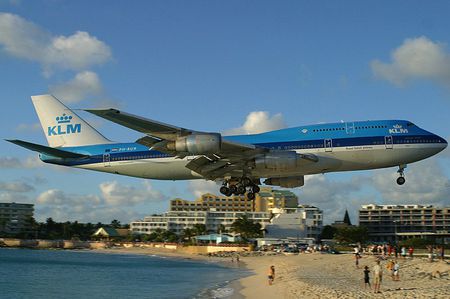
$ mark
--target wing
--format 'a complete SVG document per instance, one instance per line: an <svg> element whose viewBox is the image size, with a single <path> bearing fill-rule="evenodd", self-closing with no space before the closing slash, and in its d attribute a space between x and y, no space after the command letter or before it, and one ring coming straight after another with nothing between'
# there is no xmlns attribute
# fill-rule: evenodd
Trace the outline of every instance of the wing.
<svg viewBox="0 0 450 299"><path fill-rule="evenodd" d="M238 143L223 139L218 133L211 133L192 130L167 124L120 111L116 109L87 109L86 111L126 127L143 133L148 135L135 141L149 147L149 148L173 155L179 158L183 158L190 155L196 155L197 157L187 163L186 167L200 174L206 179L213 180L227 176L237 177L241 176L245 173L250 174L253 166L252 163L255 157L271 151L268 148L256 146L251 144ZM177 150L173 143L191 135L203 135L214 134L220 136L220 147L216 150L212 152L208 151L195 153ZM304 158L310 160L316 158L309 155Z"/></svg>

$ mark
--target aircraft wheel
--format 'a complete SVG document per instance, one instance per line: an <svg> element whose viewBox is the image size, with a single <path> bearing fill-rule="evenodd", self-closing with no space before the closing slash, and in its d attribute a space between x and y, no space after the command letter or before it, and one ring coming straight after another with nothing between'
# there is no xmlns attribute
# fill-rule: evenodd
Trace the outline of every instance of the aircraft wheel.
<svg viewBox="0 0 450 299"><path fill-rule="evenodd" d="M242 185L238 185L237 188L237 193L241 195L245 194L246 190L246 188Z"/></svg>
<svg viewBox="0 0 450 299"><path fill-rule="evenodd" d="M251 192L247 193L247 198L250 200L254 200L255 198L255 193Z"/></svg>
<svg viewBox="0 0 450 299"><path fill-rule="evenodd" d="M225 186L222 186L220 189L220 193L226 195L230 192L229 188Z"/></svg>
<svg viewBox="0 0 450 299"><path fill-rule="evenodd" d="M259 193L260 191L260 187L257 185L253 185L251 188L253 193Z"/></svg>
<svg viewBox="0 0 450 299"><path fill-rule="evenodd" d="M230 184L229 189L232 194L236 194L237 190L237 189L236 185L231 185Z"/></svg>
<svg viewBox="0 0 450 299"><path fill-rule="evenodd" d="M245 187L250 186L252 183L251 179L247 177L243 177L241 181L242 185Z"/></svg>
<svg viewBox="0 0 450 299"><path fill-rule="evenodd" d="M404 177L398 177L397 180L397 184L399 185L403 185L405 182L406 181Z"/></svg>

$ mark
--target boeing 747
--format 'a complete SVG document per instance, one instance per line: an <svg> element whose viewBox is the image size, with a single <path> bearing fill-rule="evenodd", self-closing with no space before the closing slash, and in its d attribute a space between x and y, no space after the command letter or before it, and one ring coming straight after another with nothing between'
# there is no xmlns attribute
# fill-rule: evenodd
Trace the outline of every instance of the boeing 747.
<svg viewBox="0 0 450 299"><path fill-rule="evenodd" d="M222 182L220 192L226 196L246 194L248 199L254 199L255 193L259 192L261 183L290 188L304 186L304 176L323 173L398 167L397 183L402 186L405 182L404 170L408 164L428 158L445 149L448 144L446 140L406 120L357 121L300 126L257 134L232 136L224 136L218 133L196 131L144 118L115 109L85 110L95 115L145 134L135 142L121 143L110 141L52 95L32 96L32 100L48 142L48 146L41 145L19 140L7 140L13 143L37 152L43 162L135 177L163 180L179 180L202 179Z"/></svg>

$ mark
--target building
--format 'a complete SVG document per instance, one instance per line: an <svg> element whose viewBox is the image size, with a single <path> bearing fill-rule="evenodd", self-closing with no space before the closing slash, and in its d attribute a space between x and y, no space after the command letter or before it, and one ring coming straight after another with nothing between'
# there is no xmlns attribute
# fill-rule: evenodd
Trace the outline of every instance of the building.
<svg viewBox="0 0 450 299"><path fill-rule="evenodd" d="M273 209L277 209L296 208L298 205L298 197L292 192L288 190L282 190L274 189L270 187L262 187L260 192L256 195L255 200L255 212L272 212Z"/></svg>
<svg viewBox="0 0 450 299"><path fill-rule="evenodd" d="M359 222L360 226L365 226L368 230L370 240L384 242L394 242L409 238L428 238L442 240L448 244L450 237L450 207L436 208L431 205L379 205L371 204L369 205L362 205L359 211Z"/></svg>
<svg viewBox="0 0 450 299"><path fill-rule="evenodd" d="M224 211L170 211L161 215L149 216L146 217L142 220L131 222L130 227L132 233L139 234L150 234L158 229L169 230L177 234L181 234L184 230L188 228L192 229L197 224L201 224L205 225L207 231L212 233L217 232L224 227L225 231L229 231L233 222L241 216L245 214L252 220L259 223L264 227L270 220L270 214L263 212L246 212Z"/></svg>
<svg viewBox="0 0 450 299"><path fill-rule="evenodd" d="M253 202L246 199L244 195L228 197L224 196L219 196L208 193L203 195L199 198L194 201L190 201L177 198L170 201L169 211L225 211L248 212L253 212Z"/></svg>
<svg viewBox="0 0 450 299"><path fill-rule="evenodd" d="M129 234L129 230L127 229L118 229L110 227L100 227L92 236L92 237L103 240L122 240L126 238Z"/></svg>
<svg viewBox="0 0 450 299"><path fill-rule="evenodd" d="M280 209L273 209L274 215L275 215L271 220L270 224L266 225L265 229L266 231L265 238L276 238L280 239L289 238L295 238L299 239L310 238L318 239L323 227L323 212L316 207L308 205L301 205L296 208Z"/></svg>
<svg viewBox="0 0 450 299"><path fill-rule="evenodd" d="M30 232L32 229L32 220L34 212L34 204L25 204L17 203L11 202L13 203L0 203L0 231L9 234L14 234L26 232Z"/></svg>

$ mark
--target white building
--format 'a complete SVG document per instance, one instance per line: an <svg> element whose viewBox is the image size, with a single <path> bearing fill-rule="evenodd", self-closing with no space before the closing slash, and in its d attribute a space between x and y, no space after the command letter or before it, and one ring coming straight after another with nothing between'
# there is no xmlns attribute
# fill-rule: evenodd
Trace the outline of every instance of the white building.
<svg viewBox="0 0 450 299"><path fill-rule="evenodd" d="M274 209L273 211L275 215L269 224L265 226L266 231L265 238L276 238L280 239L289 238L299 238L297 239L312 238L317 239L322 230L323 224L323 212L316 207L307 205L301 205L294 209Z"/></svg>
<svg viewBox="0 0 450 299"><path fill-rule="evenodd" d="M170 230L178 234L182 233L184 229L188 228L192 229L195 224L204 224L208 232L217 232L220 225L224 225L226 230L230 229L233 222L237 220L242 215L246 214L248 218L256 222L259 222L263 227L270 222L270 214L265 212L237 212L233 211L229 212L221 211L170 211L161 215L145 217L144 220L136 221L130 223L130 228L133 233L138 234L149 234L158 229Z"/></svg>

